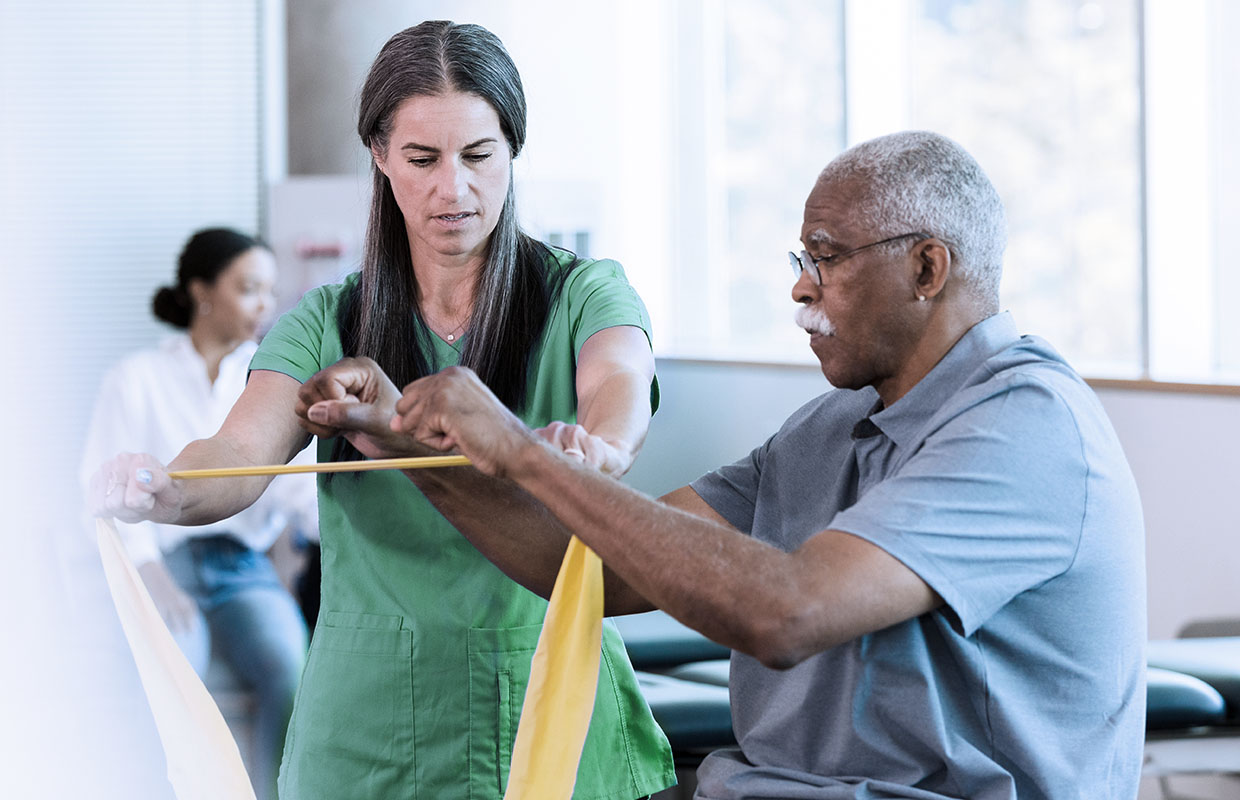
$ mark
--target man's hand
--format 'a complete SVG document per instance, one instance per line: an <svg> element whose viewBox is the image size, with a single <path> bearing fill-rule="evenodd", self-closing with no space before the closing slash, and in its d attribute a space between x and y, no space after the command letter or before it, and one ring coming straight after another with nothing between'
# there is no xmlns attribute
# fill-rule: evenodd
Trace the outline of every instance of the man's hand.
<svg viewBox="0 0 1240 800"><path fill-rule="evenodd" d="M176 522L180 516L183 500L179 486L168 477L165 466L150 454L123 453L106 462L94 473L89 484L87 501L91 514L100 517L112 517L128 523L150 520L158 522Z"/></svg>
<svg viewBox="0 0 1240 800"><path fill-rule="evenodd" d="M302 427L311 434L325 438L343 435L362 453L370 458L384 458L426 454L427 448L421 446L411 437L395 431L390 425L400 392L373 359L361 357L344 359L318 372L304 383L298 392L295 412Z"/></svg>
<svg viewBox="0 0 1240 800"><path fill-rule="evenodd" d="M537 436L502 404L471 369L450 366L436 374L415 381L407 386L395 406L397 414L391 421L391 430L409 436L438 451L447 451L457 447L481 473L497 477L510 477L520 455L526 448L543 446Z"/></svg>

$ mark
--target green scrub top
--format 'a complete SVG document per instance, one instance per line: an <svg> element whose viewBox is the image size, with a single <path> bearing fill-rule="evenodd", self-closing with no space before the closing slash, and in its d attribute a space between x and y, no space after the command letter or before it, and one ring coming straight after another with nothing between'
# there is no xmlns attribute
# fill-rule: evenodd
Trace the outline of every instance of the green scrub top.
<svg viewBox="0 0 1240 800"><path fill-rule="evenodd" d="M402 473L382 471L319 477L322 572L321 608L287 736L280 778L280 796L288 800L503 798L512 746L547 601L507 578L450 525ZM613 326L634 325L651 334L647 312L616 261L574 261L571 254L556 250L551 268L571 271L550 310L544 333L532 360L526 403L518 415L531 427L576 420L575 363L580 348L593 333ZM604 627L598 692L573 797L623 800L649 795L675 783L670 749L640 693L620 636L609 621ZM340 304L360 278L354 273L341 284L314 289L265 336L250 368L277 371L302 381L343 357L337 320ZM451 344L432 336L438 366L457 364L465 336ZM318 441L318 458L330 460L333 441ZM652 388L652 408L657 405L657 383Z"/></svg>

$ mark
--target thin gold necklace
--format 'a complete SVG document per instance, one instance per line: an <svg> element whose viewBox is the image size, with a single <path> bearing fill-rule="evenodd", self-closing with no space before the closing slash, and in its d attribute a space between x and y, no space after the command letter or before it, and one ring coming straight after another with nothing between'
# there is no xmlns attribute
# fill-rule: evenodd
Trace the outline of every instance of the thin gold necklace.
<svg viewBox="0 0 1240 800"><path fill-rule="evenodd" d="M452 343L456 340L457 334L462 332L469 320L468 315L460 324L445 336L443 337L447 342Z"/></svg>

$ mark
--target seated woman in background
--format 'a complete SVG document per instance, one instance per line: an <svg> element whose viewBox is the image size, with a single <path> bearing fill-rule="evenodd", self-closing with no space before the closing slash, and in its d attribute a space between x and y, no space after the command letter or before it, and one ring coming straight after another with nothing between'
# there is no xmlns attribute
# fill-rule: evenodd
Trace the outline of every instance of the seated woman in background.
<svg viewBox="0 0 1240 800"><path fill-rule="evenodd" d="M511 168L526 139L526 98L515 66L497 37L478 26L431 21L398 33L382 47L361 92L358 132L372 160L373 195L362 268L340 284L312 290L272 328L254 357L249 384L217 436L189 445L170 465L178 469L285 462L307 443L295 411L302 382L346 356L376 361L390 382L376 388L389 410L407 382L453 365L469 367L523 420L563 453L615 475L628 469L645 437L655 397L648 315L616 261L583 259L535 240L518 227ZM398 471L373 471L320 477L322 568L321 608L288 737L280 795L299 800L500 798L504 794L516 728L547 603L494 568ZM675 782L669 746L645 704L618 632L606 625L596 701L576 781L577 798L642 798ZM160 458L123 454L101 467L91 501L98 514L196 524L227 517L255 501L268 485L265 477L173 482ZM378 450L362 436L338 437L318 430L320 461L374 456ZM466 466L460 476L486 492L489 479Z"/></svg>
<svg viewBox="0 0 1240 800"><path fill-rule="evenodd" d="M258 797L274 799L280 755L307 646L307 631L295 602L278 578L266 552L290 524L307 532L318 525L312 476L285 476L261 500L235 516L196 528L145 521L117 524L124 543L156 605L190 663L201 677L206 672L213 644L243 682L256 693L255 747L250 772ZM130 354L106 374L96 402L83 457L83 478L87 480L103 460L121 451L147 452L168 460L190 442L214 435L244 388L257 333L272 311L276 264L270 251L254 238L223 228L197 231L181 251L175 286L160 288L153 301L155 317L185 332L170 336L157 347Z"/></svg>

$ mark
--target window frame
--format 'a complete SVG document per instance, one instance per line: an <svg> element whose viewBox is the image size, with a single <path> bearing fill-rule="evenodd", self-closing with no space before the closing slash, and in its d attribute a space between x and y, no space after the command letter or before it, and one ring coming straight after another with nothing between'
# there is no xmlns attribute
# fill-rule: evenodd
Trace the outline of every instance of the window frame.
<svg viewBox="0 0 1240 800"><path fill-rule="evenodd" d="M1226 276L1214 257L1223 241L1218 220L1219 191L1226 178L1215 175L1223 140L1211 115L1224 113L1219 49L1227 23L1240 30L1240 11L1230 12L1212 0L1190 0L1173 8L1144 0L1131 0L1136 20L1137 96L1138 262L1132 276L1140 282L1136 360L1130 377L1081 372L1097 388L1240 396L1240 374L1231 374L1220 365L1222 342L1227 333L1214 287L1216 283L1240 282L1240 276ZM901 21L888 3L879 8L865 0L842 0L842 13L846 147L895 128L889 110L902 93L896 68L877 73L884 92L874 93L875 68L864 38L888 32ZM675 344L658 356L674 361L797 366L814 363L807 351L804 359L785 355L763 360L687 350ZM1182 157L1186 140L1202 154L1185 176ZM1171 368L1182 352L1202 353L1187 372ZM1189 317L1194 318L1191 345L1175 340ZM1190 65L1196 72L1185 73L1183 52L1210 52ZM1196 270L1196 281L1187 281L1182 274L1186 261ZM675 306L682 279L674 279L669 288ZM1199 91L1181 91L1187 73ZM864 104L858 100L867 96L884 98L882 104ZM856 75L867 74L867 90L859 89ZM1184 308L1209 309L1189 315ZM1198 200L1185 208L1184 197Z"/></svg>

